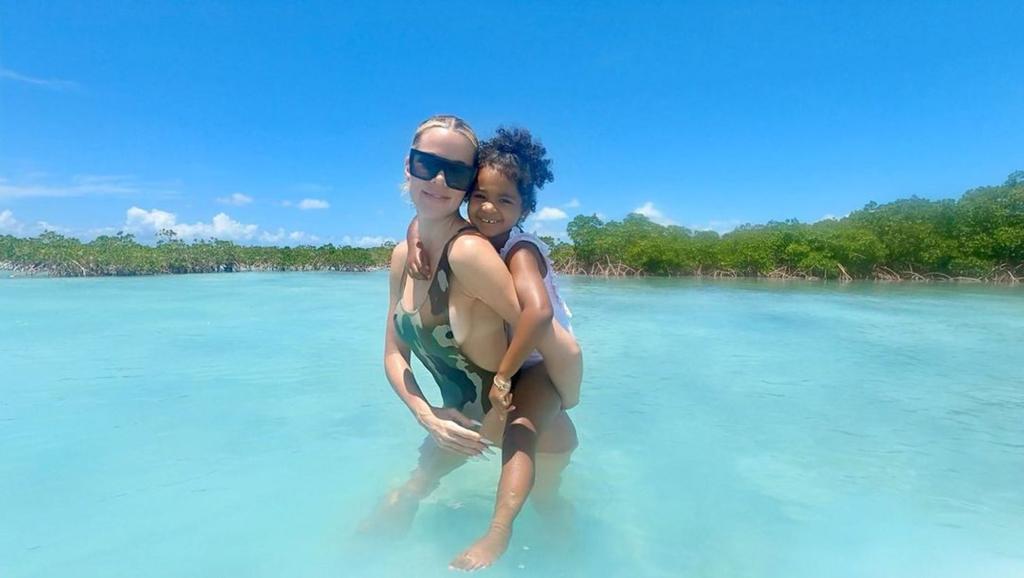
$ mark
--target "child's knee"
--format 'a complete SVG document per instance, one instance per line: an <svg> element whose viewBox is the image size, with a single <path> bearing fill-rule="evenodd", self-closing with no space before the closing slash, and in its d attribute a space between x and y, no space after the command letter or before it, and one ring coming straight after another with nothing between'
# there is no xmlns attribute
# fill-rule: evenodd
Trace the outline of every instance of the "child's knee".
<svg viewBox="0 0 1024 578"><path fill-rule="evenodd" d="M537 430L533 423L528 419L520 417L511 420L505 430L504 435L503 447L507 449L516 450L522 450L531 453L535 452L538 439Z"/></svg>

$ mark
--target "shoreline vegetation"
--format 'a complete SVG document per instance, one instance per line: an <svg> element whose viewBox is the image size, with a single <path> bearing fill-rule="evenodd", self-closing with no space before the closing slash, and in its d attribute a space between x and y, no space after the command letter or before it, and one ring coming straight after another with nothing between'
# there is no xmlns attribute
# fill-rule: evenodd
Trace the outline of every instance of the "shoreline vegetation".
<svg viewBox="0 0 1024 578"><path fill-rule="evenodd" d="M814 280L947 281L1014 283L1024 281L1024 171L1016 171L1002 185L974 188L957 199L930 200L914 197L880 205L872 202L840 219L829 219L810 224L789 220L742 226L726 234L656 224L638 213L618 221L605 222L595 216L577 215L566 227L571 243L546 238L557 271L576 275L794 279ZM122 232L85 243L50 231L29 239L0 235L0 270L61 277L112 276L257 271L369 271L387 268L393 243L371 248L324 246L273 247L245 246L217 239L184 242L172 230L163 230L154 246L138 243L133 235Z"/></svg>

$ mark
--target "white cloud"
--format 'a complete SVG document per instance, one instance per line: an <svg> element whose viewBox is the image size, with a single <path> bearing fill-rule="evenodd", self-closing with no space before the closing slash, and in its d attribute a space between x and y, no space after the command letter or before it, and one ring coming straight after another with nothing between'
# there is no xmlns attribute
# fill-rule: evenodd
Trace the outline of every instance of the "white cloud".
<svg viewBox="0 0 1024 578"><path fill-rule="evenodd" d="M580 202L577 198L573 198L567 203L563 205L563 207L568 208L577 208L581 206Z"/></svg>
<svg viewBox="0 0 1024 578"><path fill-rule="evenodd" d="M88 230L86 236L95 238L96 237L106 235L114 235L119 232L123 230L123 228L113 227L102 227L98 228L93 228Z"/></svg>
<svg viewBox="0 0 1024 578"><path fill-rule="evenodd" d="M102 227L78 230L42 221L29 225L19 222L10 210L0 211L0 234L14 234L20 236L35 235L47 230L70 236L86 239L104 235L112 235L122 231L134 234L144 241L165 229L175 232L179 238L186 240L216 238L221 240L246 241L268 244L316 243L322 241L319 236L300 231L288 231L279 227L276 232L263 230L257 224L246 224L235 220L225 213L218 213L208 222L180 223L174 213L158 209L146 210L133 205L126 211L124 224L119 227ZM388 239L365 237L360 242L375 246Z"/></svg>
<svg viewBox="0 0 1024 578"><path fill-rule="evenodd" d="M125 225L128 230L139 231L152 232L156 233L163 229L173 229L176 224L176 217L174 214L156 209L149 211L133 206L127 210Z"/></svg>
<svg viewBox="0 0 1024 578"><path fill-rule="evenodd" d="M676 222L668 218L659 210L655 208L653 202L649 201L641 206L633 210L632 213L636 213L644 216L653 222L663 226L676 225Z"/></svg>
<svg viewBox="0 0 1024 578"><path fill-rule="evenodd" d="M538 236L544 236L553 237L560 240L568 240L568 235L564 227L553 229L548 228L548 223L544 222L532 222L528 221L523 225L523 229Z"/></svg>
<svg viewBox="0 0 1024 578"><path fill-rule="evenodd" d="M308 243L314 243L322 241L319 236L310 234L302 231L296 231L288 232L279 227L276 232L264 231L260 233L258 238L261 242L269 244L275 244L285 240L297 243L303 242Z"/></svg>
<svg viewBox="0 0 1024 578"><path fill-rule="evenodd" d="M133 195L143 191L132 177L120 175L77 175L72 177L69 183L55 185L49 184L42 184L32 181L20 183L13 183L4 178L0 178L0 199L29 198L48 197L52 198L97 195Z"/></svg>
<svg viewBox="0 0 1024 578"><path fill-rule="evenodd" d="M546 221L567 219L568 215L563 210L552 207L544 207L530 216L536 221Z"/></svg>
<svg viewBox="0 0 1024 578"><path fill-rule="evenodd" d="M358 247L377 247L381 246L386 242L394 243L397 241L393 238L384 236L362 236L357 238L347 235L341 239L342 245Z"/></svg>
<svg viewBox="0 0 1024 578"><path fill-rule="evenodd" d="M256 236L260 228L254 224L244 224L233 219L225 213L217 213L209 223L199 222L191 224L183 223L177 223L176 216L172 213L155 209L149 211L133 206L126 213L125 229L130 232L139 233L157 233L165 228L174 231L179 237L192 239L213 238L224 240L250 240Z"/></svg>
<svg viewBox="0 0 1024 578"><path fill-rule="evenodd" d="M731 231L745 222L737 219L730 219L728 220L711 220L704 224L700 224L690 225L689 228L696 231L714 231L720 234L723 234Z"/></svg>
<svg viewBox="0 0 1024 578"><path fill-rule="evenodd" d="M0 68L0 78L45 88L61 90L68 89L74 89L80 86L76 83L71 81L56 79L46 79L28 76L6 68Z"/></svg>
<svg viewBox="0 0 1024 578"><path fill-rule="evenodd" d="M293 241L300 242L318 242L322 240L319 236L306 233L302 231L294 231L288 234L288 238Z"/></svg>
<svg viewBox="0 0 1024 578"><path fill-rule="evenodd" d="M132 206L126 213L125 231L141 235L155 234L164 229L172 230L183 240L213 238L221 240L238 241L254 241L266 244L316 243L321 241L321 237L301 231L287 231L281 227L274 231L264 230L255 224L245 224L234 219L222 212L214 216L210 222L178 223L175 214L157 209L147 210ZM102 230L94 230L95 234Z"/></svg>
<svg viewBox="0 0 1024 578"><path fill-rule="evenodd" d="M287 232L280 228L275 232L263 231L260 233L259 240L264 243L270 244L277 243L286 238Z"/></svg>
<svg viewBox="0 0 1024 578"><path fill-rule="evenodd" d="M20 236L28 236L37 235L47 231L51 231L63 235L72 235L76 232L70 228L53 224L43 220L37 221L32 225L27 225L17 220L14 216L13 212L9 210L0 211L0 234L8 234Z"/></svg>
<svg viewBox="0 0 1024 578"><path fill-rule="evenodd" d="M259 227L254 224L244 224L231 218L225 213L219 213L213 217L211 223L198 222L193 224L181 224L175 225L174 229L180 236L188 238L214 238L226 240L246 240L251 239L257 234Z"/></svg>
<svg viewBox="0 0 1024 578"><path fill-rule="evenodd" d="M330 207L329 203L323 200L306 198L298 203L298 209L305 210L326 209Z"/></svg>
<svg viewBox="0 0 1024 578"><path fill-rule="evenodd" d="M64 235L73 235L75 231L71 228L53 224L46 221L41 220L36 222L36 229L41 232L44 231L52 231Z"/></svg>
<svg viewBox="0 0 1024 578"><path fill-rule="evenodd" d="M217 202L224 204L235 206L243 206L252 202L253 198L241 193L234 193L228 197L217 198Z"/></svg>
<svg viewBox="0 0 1024 578"><path fill-rule="evenodd" d="M828 220L840 220L850 216L849 212L841 216L837 216L832 214L827 214L821 217L817 222Z"/></svg>
<svg viewBox="0 0 1024 578"><path fill-rule="evenodd" d="M24 228L22 224L14 218L13 212L10 210L0 211L0 234L21 234Z"/></svg>
<svg viewBox="0 0 1024 578"><path fill-rule="evenodd" d="M608 220L606 215L602 213L598 212L594 214L599 220L603 222L607 222Z"/></svg>

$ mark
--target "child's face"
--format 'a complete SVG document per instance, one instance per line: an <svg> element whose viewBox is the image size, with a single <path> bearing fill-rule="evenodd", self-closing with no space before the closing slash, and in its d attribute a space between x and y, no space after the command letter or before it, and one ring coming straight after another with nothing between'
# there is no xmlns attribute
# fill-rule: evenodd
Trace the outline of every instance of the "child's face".
<svg viewBox="0 0 1024 578"><path fill-rule="evenodd" d="M484 166L479 169L477 177L477 185L470 195L468 213L469 219L485 236L492 238L506 233L518 223L523 213L522 201L515 183L490 166Z"/></svg>

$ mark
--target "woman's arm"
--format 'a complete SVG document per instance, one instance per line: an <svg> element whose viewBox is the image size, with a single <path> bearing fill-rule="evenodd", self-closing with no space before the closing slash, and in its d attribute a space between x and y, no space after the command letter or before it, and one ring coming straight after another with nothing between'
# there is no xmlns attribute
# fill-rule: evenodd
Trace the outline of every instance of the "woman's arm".
<svg viewBox="0 0 1024 578"><path fill-rule="evenodd" d="M480 300L492 309L515 330L520 321L520 307L510 273L490 242L480 237L467 235L456 240L448 254L453 273L466 293ZM488 387L488 396L500 419L504 420L505 413L513 409L509 390L510 382L504 374L497 373L492 387Z"/></svg>
<svg viewBox="0 0 1024 578"><path fill-rule="evenodd" d="M463 290L472 297L480 300L493 310L505 321L515 328L519 322L520 307L510 273L490 242L481 236L466 234L456 239L449 251L449 260L454 276L458 279Z"/></svg>
<svg viewBox="0 0 1024 578"><path fill-rule="evenodd" d="M452 408L435 408L428 403L416 381L410 366L410 349L397 335L393 320L395 308L401 298L400 289L407 253L406 243L400 243L392 253L389 278L390 296L386 325L384 362L386 375L390 385L421 424L441 447L470 456L479 454L485 450L485 446L479 434L467 428L480 425Z"/></svg>
<svg viewBox="0 0 1024 578"><path fill-rule="evenodd" d="M389 280L389 304L386 322L384 363L386 375L391 386L414 415L422 424L429 411L429 406L411 371L410 360L410 348L398 338L393 321L395 307L401 298L400 291L403 268L407 254L407 244L401 243L394 248L391 258Z"/></svg>

